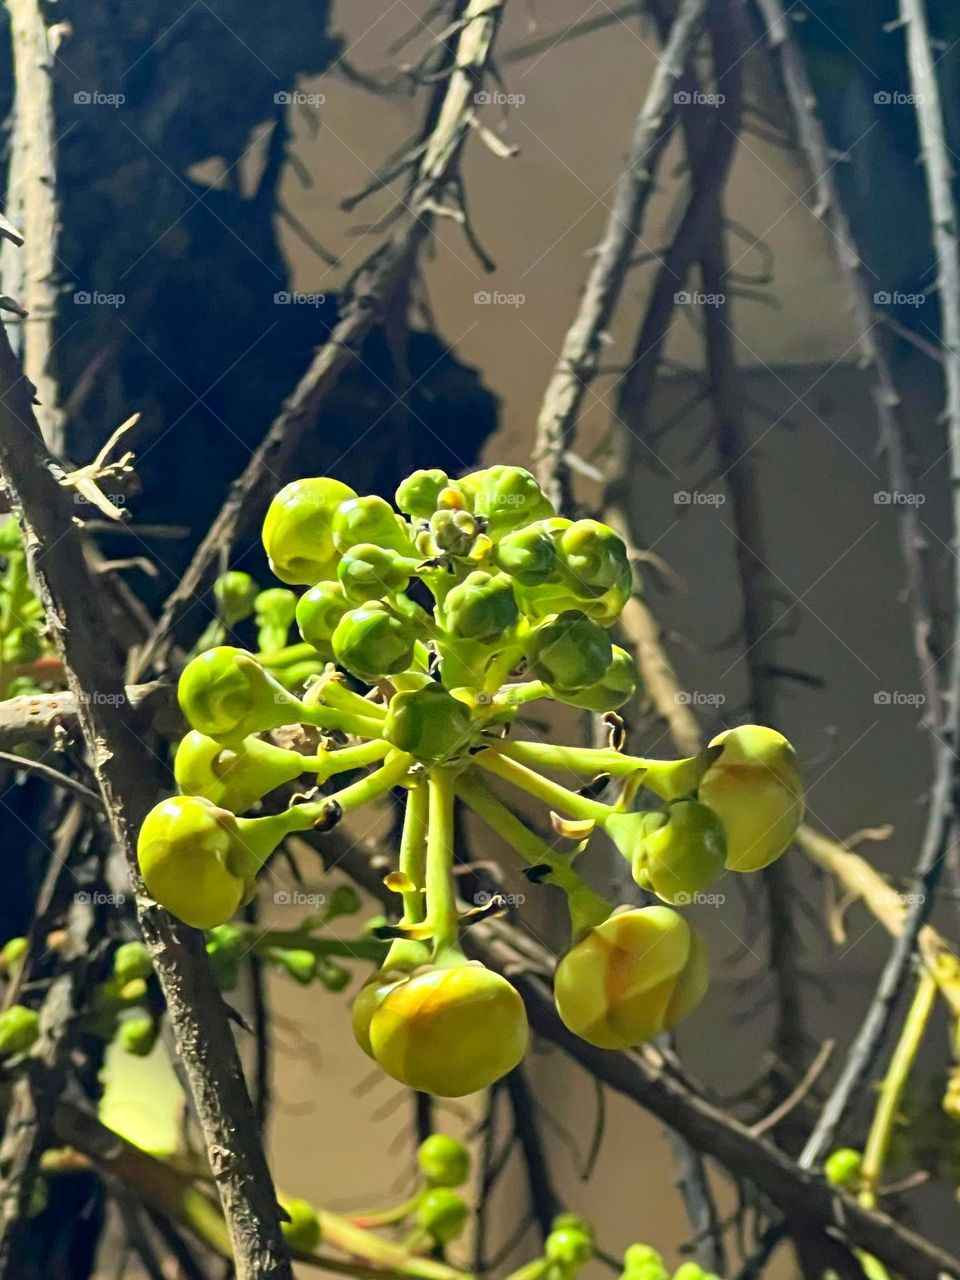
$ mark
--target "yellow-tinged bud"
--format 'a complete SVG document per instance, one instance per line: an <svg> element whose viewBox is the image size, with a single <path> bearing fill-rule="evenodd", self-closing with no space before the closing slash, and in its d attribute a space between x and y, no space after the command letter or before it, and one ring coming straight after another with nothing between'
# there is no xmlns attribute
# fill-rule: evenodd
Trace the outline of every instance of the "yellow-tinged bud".
<svg viewBox="0 0 960 1280"><path fill-rule="evenodd" d="M424 968L388 991L374 1010L369 1029L373 1056L388 1074L411 1088L445 1097L464 1096L491 1085L519 1064L528 1044L528 1027L523 1002L514 987L504 978L474 961L451 968Z"/></svg>
<svg viewBox="0 0 960 1280"><path fill-rule="evenodd" d="M709 767L699 785L698 798L717 813L725 828L727 845L726 868L735 872L754 872L774 862L789 846L802 820L804 811L803 787L793 747L783 735L767 727L748 725L726 730L711 741L710 747L722 747L722 754Z"/></svg>
<svg viewBox="0 0 960 1280"><path fill-rule="evenodd" d="M332 524L334 514L342 503L356 498L355 490L330 477L301 478L284 486L271 502L263 526L263 543L273 571L280 580L290 585L311 585L322 579L334 578L339 556L334 546Z"/></svg>
<svg viewBox="0 0 960 1280"><path fill-rule="evenodd" d="M196 928L210 928L225 923L252 893L256 874L268 855L290 829L285 814L245 820L199 797L176 796L157 804L145 818L138 838L138 861L149 893L161 904L180 919Z"/></svg>
<svg viewBox="0 0 960 1280"><path fill-rule="evenodd" d="M239 738L296 720L300 704L248 652L228 646L218 646L192 659L182 671L178 684L178 702L191 727L212 738Z"/></svg>
<svg viewBox="0 0 960 1280"><path fill-rule="evenodd" d="M606 921L588 931L562 958L555 972L555 994L558 1013L568 1029L588 1042L602 1048L623 1049L639 1045L677 1024L699 1004L708 987L709 973L705 946L698 932L682 916L667 907L655 906L614 912Z"/></svg>

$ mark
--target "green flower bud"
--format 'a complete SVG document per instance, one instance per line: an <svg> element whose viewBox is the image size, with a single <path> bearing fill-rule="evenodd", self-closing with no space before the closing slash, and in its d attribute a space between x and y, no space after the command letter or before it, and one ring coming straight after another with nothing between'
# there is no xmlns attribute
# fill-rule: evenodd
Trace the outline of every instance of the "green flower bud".
<svg viewBox="0 0 960 1280"><path fill-rule="evenodd" d="M418 1224L433 1240L436 1244L445 1245L453 1241L462 1233L469 1216L469 1210L462 1197L447 1187L436 1187L429 1190L421 1197L417 1206L416 1215Z"/></svg>
<svg viewBox="0 0 960 1280"><path fill-rule="evenodd" d="M271 502L263 526L263 543L273 571L280 580L290 585L308 585L333 576L339 556L334 545L332 524L334 515L341 504L356 498L355 492L347 485L328 477L299 479L283 487Z"/></svg>
<svg viewBox="0 0 960 1280"><path fill-rule="evenodd" d="M199 797L177 796L161 802L152 809L143 822L138 839L138 861L148 890L155 900L186 923L198 928L209 928L227 922L241 904L250 899L259 867L289 830L282 815L243 820Z"/></svg>
<svg viewBox="0 0 960 1280"><path fill-rule="evenodd" d="M360 543L345 551L338 568L338 577L345 593L352 600L360 602L379 599L405 590L410 580L409 560L390 550L371 543Z"/></svg>
<svg viewBox="0 0 960 1280"><path fill-rule="evenodd" d="M555 1215L550 1226L553 1231L568 1229L577 1231L588 1236L592 1243L595 1243L595 1232L591 1223L581 1215L571 1212L563 1212Z"/></svg>
<svg viewBox="0 0 960 1280"><path fill-rule="evenodd" d="M152 973L152 964L149 951L145 944L137 939L120 945L114 953L113 960L113 974L122 983L127 983L137 979L147 979Z"/></svg>
<svg viewBox="0 0 960 1280"><path fill-rule="evenodd" d="M356 914L362 908L362 901L357 891L351 884L341 884L336 887L326 903L324 914L324 921L329 922L339 917Z"/></svg>
<svg viewBox="0 0 960 1280"><path fill-rule="evenodd" d="M310 644L328 661L333 658L332 636L337 625L350 606L340 581L322 581L315 585L300 598L296 608L296 621L303 639Z"/></svg>
<svg viewBox="0 0 960 1280"><path fill-rule="evenodd" d="M775 861L791 843L802 820L804 811L803 787L793 747L783 735L767 727L748 725L725 731L712 740L710 747L722 746L722 753L708 768L699 785L698 798L718 814L726 830L727 852L727 869L737 872L757 871Z"/></svg>
<svg viewBox="0 0 960 1280"><path fill-rule="evenodd" d="M662 1274L662 1280L669 1280L668 1272L664 1266L662 1257L657 1251L647 1244L638 1243L629 1246L625 1252L623 1261L625 1274L633 1274L643 1267L659 1267Z"/></svg>
<svg viewBox="0 0 960 1280"><path fill-rule="evenodd" d="M615 710L627 703L635 694L638 681L636 665L632 655L616 644L612 648L612 663L598 682L577 692L562 694L555 690L551 690L557 699L571 705L598 713Z"/></svg>
<svg viewBox="0 0 960 1280"><path fill-rule="evenodd" d="M26 665L37 660L43 651L43 645L39 636L32 630L22 627L18 627L6 635L0 642L0 654L4 663L12 665Z"/></svg>
<svg viewBox="0 0 960 1280"><path fill-rule="evenodd" d="M255 604L255 616L258 629L258 649L263 652L271 652L282 649L287 645L290 628L294 621L297 605L297 597L293 592L283 588L272 588L258 593Z"/></svg>
<svg viewBox="0 0 960 1280"><path fill-rule="evenodd" d="M555 515L554 510L533 475L524 468L504 465L496 465L464 476L458 483L472 500L474 512L486 519L489 533L495 539L515 528Z"/></svg>
<svg viewBox="0 0 960 1280"><path fill-rule="evenodd" d="M673 1280L716 1280L715 1275L706 1273L696 1262L684 1262L677 1270L674 1274Z"/></svg>
<svg viewBox="0 0 960 1280"><path fill-rule="evenodd" d="M333 519L333 538L336 549L342 554L358 544L372 544L408 555L413 550L409 526L382 497L374 495L351 498L338 508Z"/></svg>
<svg viewBox="0 0 960 1280"><path fill-rule="evenodd" d="M242 650L227 646L218 646L192 659L183 670L178 685L178 699L180 707L191 726L208 737L239 738L297 720L299 704L251 655Z"/></svg>
<svg viewBox="0 0 960 1280"><path fill-rule="evenodd" d="M612 664L613 656L612 646L607 632L580 612L569 609L554 619L537 627L530 638L528 652L531 674L562 693L577 692L600 681Z"/></svg>
<svg viewBox="0 0 960 1280"><path fill-rule="evenodd" d="M604 829L631 865L634 880L641 888L653 892L664 901L676 905L684 905L709 888L723 871L726 852L724 827L711 809L694 800L680 800L663 809L651 812L613 813L603 822Z"/></svg>
<svg viewBox="0 0 960 1280"><path fill-rule="evenodd" d="M416 629L411 622L397 617L375 602L350 610L341 619L332 635L332 648L336 661L361 680L372 683L380 677L398 673L407 669L412 664L417 636Z"/></svg>
<svg viewBox="0 0 960 1280"><path fill-rule="evenodd" d="M862 1166L862 1154L854 1149L850 1148L840 1148L831 1153L824 1165L824 1172L827 1179L832 1185L844 1188L856 1188L860 1182Z"/></svg>
<svg viewBox="0 0 960 1280"><path fill-rule="evenodd" d="M417 1159L420 1170L431 1185L451 1188L462 1185L467 1182L470 1172L470 1156L465 1146L455 1139L442 1134L432 1134L421 1143L417 1152Z"/></svg>
<svg viewBox="0 0 960 1280"><path fill-rule="evenodd" d="M240 571L230 571L217 578L213 586L213 593L217 606L218 617L227 627L231 628L251 615L259 589L253 578L247 573Z"/></svg>
<svg viewBox="0 0 960 1280"><path fill-rule="evenodd" d="M0 951L0 971L11 975L19 966L28 949L28 940L24 937L19 936L9 939Z"/></svg>
<svg viewBox="0 0 960 1280"><path fill-rule="evenodd" d="M395 501L398 509L411 517L421 519L429 519L437 508L439 495L450 483L446 473L439 469L416 470L401 483L396 492Z"/></svg>
<svg viewBox="0 0 960 1280"><path fill-rule="evenodd" d="M547 1259L557 1264L567 1272L583 1267L593 1256L593 1242L590 1236L584 1232L573 1228L566 1227L552 1230L546 1239L544 1251Z"/></svg>
<svg viewBox="0 0 960 1280"><path fill-rule="evenodd" d="M317 975L318 960L315 954L307 949L270 947L264 956L301 985L310 985Z"/></svg>
<svg viewBox="0 0 960 1280"><path fill-rule="evenodd" d="M304 771L304 758L297 752L281 748L252 736L228 747L194 730L184 737L178 747L174 762L174 774L180 791L185 795L200 796L217 805L240 814L276 788L294 780Z"/></svg>
<svg viewBox="0 0 960 1280"><path fill-rule="evenodd" d="M125 1019L120 1023L118 1035L119 1043L124 1050L134 1056L145 1057L150 1054L159 1036L159 1026L149 1014Z"/></svg>
<svg viewBox="0 0 960 1280"><path fill-rule="evenodd" d="M382 736L399 749L412 755L423 764L431 766L463 754L472 741L472 723L469 709L439 684L432 683L417 690L397 692L391 699Z"/></svg>
<svg viewBox="0 0 960 1280"><path fill-rule="evenodd" d="M322 1228L317 1211L309 1202L298 1198L279 1197L279 1202L287 1214L290 1221L281 1221L281 1231L288 1245L296 1251L307 1253L313 1252L322 1241Z"/></svg>
<svg viewBox="0 0 960 1280"><path fill-rule="evenodd" d="M502 573L492 575L483 571L474 571L461 583L451 589L444 602L444 615L447 628L455 637L488 643L501 637L514 626L519 615L510 578Z"/></svg>
<svg viewBox="0 0 960 1280"><path fill-rule="evenodd" d="M443 508L434 513L430 520L430 530L434 544L438 552L462 558L469 555L480 532L480 528L475 517L465 510Z"/></svg>
<svg viewBox="0 0 960 1280"><path fill-rule="evenodd" d="M589 930L560 960L555 973L555 1000L560 1017L570 1031L600 1048L624 1049L637 1046L676 1025L698 1005L706 992L709 978L705 947L699 935L682 916L666 907L654 906L614 912L605 922Z"/></svg>
<svg viewBox="0 0 960 1280"><path fill-rule="evenodd" d="M374 1058L387 1073L408 1087L440 1096L459 1097L487 1087L519 1064L527 1048L528 1028L523 1002L515 989L505 978L474 961L451 968L427 967L387 989L374 1009L369 1024L369 1036Z"/></svg>
<svg viewBox="0 0 960 1280"><path fill-rule="evenodd" d="M555 543L541 522L513 531L502 538L495 547L494 557L499 567L524 587L534 588L546 582L559 579L560 564Z"/></svg>
<svg viewBox="0 0 960 1280"><path fill-rule="evenodd" d="M338 993L344 990L349 984L351 980L351 972L346 968L328 959L324 959L320 964L318 972L319 979L327 990L333 993Z"/></svg>
<svg viewBox="0 0 960 1280"><path fill-rule="evenodd" d="M10 1057L27 1051L36 1043L40 1033L39 1017L36 1011L19 1004L15 1004L0 1013L0 1058Z"/></svg>
<svg viewBox="0 0 960 1280"><path fill-rule="evenodd" d="M243 945L243 935L235 926L224 924L211 929L205 949L209 958L215 982L222 991L234 990L239 978L240 956Z"/></svg>
<svg viewBox="0 0 960 1280"><path fill-rule="evenodd" d="M559 557L579 592L587 596L596 595L615 589L623 595L624 602L629 598L632 582L631 570L624 541L608 526L590 519L582 519L574 522L559 534L557 549Z"/></svg>

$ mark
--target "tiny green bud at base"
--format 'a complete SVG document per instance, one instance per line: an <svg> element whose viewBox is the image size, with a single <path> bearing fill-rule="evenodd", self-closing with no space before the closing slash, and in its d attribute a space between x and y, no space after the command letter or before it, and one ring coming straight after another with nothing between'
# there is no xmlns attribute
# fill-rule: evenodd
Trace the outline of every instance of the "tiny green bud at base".
<svg viewBox="0 0 960 1280"><path fill-rule="evenodd" d="M40 1026L37 1012L19 1004L14 1004L0 1014L0 1057L7 1057L26 1052L32 1047L39 1037Z"/></svg>
<svg viewBox="0 0 960 1280"><path fill-rule="evenodd" d="M152 974L152 965L149 952L144 942L135 940L120 945L114 953L113 962L113 974L123 983L138 979L146 979Z"/></svg>
<svg viewBox="0 0 960 1280"><path fill-rule="evenodd" d="M442 1134L436 1133L426 1138L420 1145L417 1152L417 1161L420 1169L428 1181L435 1186L452 1187L460 1186L468 1180L470 1172L470 1156L465 1146L457 1140Z"/></svg>
<svg viewBox="0 0 960 1280"><path fill-rule="evenodd" d="M439 1245L449 1244L462 1233L469 1215L467 1205L457 1193L446 1187L436 1187L427 1191L421 1198L417 1206L416 1215L418 1225Z"/></svg>
<svg viewBox="0 0 960 1280"><path fill-rule="evenodd" d="M827 1179L832 1185L844 1188L855 1188L860 1181L862 1166L862 1154L857 1150L850 1148L840 1148L831 1153L824 1164L824 1172Z"/></svg>
<svg viewBox="0 0 960 1280"><path fill-rule="evenodd" d="M350 607L341 583L337 581L322 581L317 583L299 599L296 609L296 620L301 636L329 661L333 656L332 637L337 625Z"/></svg>
<svg viewBox="0 0 960 1280"><path fill-rule="evenodd" d="M469 574L464 581L451 589L444 602L444 619L447 630L457 638L489 643L503 636L515 625L519 614L510 579L507 575L476 571Z"/></svg>
<svg viewBox="0 0 960 1280"><path fill-rule="evenodd" d="M308 1202L299 1198L280 1197L279 1203L288 1215L289 1221L281 1221L281 1231L288 1245L298 1251L308 1253L314 1251L322 1241L322 1229L317 1210Z"/></svg>
<svg viewBox="0 0 960 1280"><path fill-rule="evenodd" d="M255 604L255 615L258 631L257 643L260 651L266 653L282 649L287 645L290 628L295 618L297 598L293 592L283 588L272 588L258 593Z"/></svg>

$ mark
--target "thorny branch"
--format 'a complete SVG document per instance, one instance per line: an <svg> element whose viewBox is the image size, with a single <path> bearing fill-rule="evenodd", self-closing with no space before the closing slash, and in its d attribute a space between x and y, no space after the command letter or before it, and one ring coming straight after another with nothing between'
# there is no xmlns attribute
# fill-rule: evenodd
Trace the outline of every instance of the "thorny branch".
<svg viewBox="0 0 960 1280"><path fill-rule="evenodd" d="M232 1240L238 1280L290 1280L290 1262L280 1233L278 1209L224 1005L207 964L200 935L176 923L146 895L136 858L136 831L156 798L159 784L156 759L134 729L120 674L113 667L97 604L68 493L56 480L55 463L44 446L31 404L32 387L23 378L4 331L0 336L0 471L12 506L18 515L33 576L77 706L79 721L114 836L122 851L135 892L138 916L165 998L189 1080Z"/></svg>
<svg viewBox="0 0 960 1280"><path fill-rule="evenodd" d="M707 0L682 0L634 126L625 167L616 185L608 221L593 260L576 315L564 339L540 408L533 450L543 488L558 510L570 508L570 473L566 458L587 386L597 376L604 337L625 280L630 260L635 251L647 204L653 190L656 167L670 137L675 119L673 95L698 42L708 5Z"/></svg>

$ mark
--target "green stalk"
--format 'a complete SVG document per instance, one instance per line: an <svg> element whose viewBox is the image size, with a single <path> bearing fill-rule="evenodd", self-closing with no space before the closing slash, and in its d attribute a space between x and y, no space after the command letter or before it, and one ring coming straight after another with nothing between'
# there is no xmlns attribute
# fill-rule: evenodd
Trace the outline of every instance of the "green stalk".
<svg viewBox="0 0 960 1280"><path fill-rule="evenodd" d="M306 691L304 700L307 705L326 706L368 717L383 719L387 713L383 707L370 701L347 687L341 680L323 678Z"/></svg>
<svg viewBox="0 0 960 1280"><path fill-rule="evenodd" d="M428 776L428 822L426 848L426 876L427 918L430 923L435 961L445 953L462 960L459 945L459 923L453 879L454 847L454 815L456 771L439 767L431 770Z"/></svg>
<svg viewBox="0 0 960 1280"><path fill-rule="evenodd" d="M428 786L422 781L408 791L399 854L399 870L410 882L413 887L402 894L403 912L401 924L421 924L425 917L424 888L427 864ZM381 967L386 970L391 968L412 969L425 962L428 956L424 942L409 938L399 937L393 940Z"/></svg>
<svg viewBox="0 0 960 1280"><path fill-rule="evenodd" d="M381 739L336 750L320 749L315 756L304 757L304 771L315 774L318 782L322 782L337 774L376 763L384 758L392 749L389 743Z"/></svg>
<svg viewBox="0 0 960 1280"><path fill-rule="evenodd" d="M321 729L340 730L360 738L377 739L383 734L383 720L372 715L361 715L324 705L309 705L298 700L297 705L302 722Z"/></svg>
<svg viewBox="0 0 960 1280"><path fill-rule="evenodd" d="M491 748L474 757L474 763L479 767L507 781L567 816L579 819L593 820L601 824L611 813L611 806L579 795L505 756L499 748Z"/></svg>
<svg viewBox="0 0 960 1280"><path fill-rule="evenodd" d="M580 748L526 741L511 741L498 748L502 754L519 763L572 772L587 776L606 773L614 777L631 778L641 773L643 785L665 800L673 800L695 794L704 773L720 749L708 749L696 756L677 760L658 760L629 756L611 749Z"/></svg>
<svg viewBox="0 0 960 1280"><path fill-rule="evenodd" d="M937 992L936 979L925 967L919 978L913 999L882 1085L865 1148L861 1170L862 1186L859 1197L861 1203L866 1209L876 1208L878 1189L886 1161L901 1098L915 1060L935 1003Z"/></svg>
<svg viewBox="0 0 960 1280"><path fill-rule="evenodd" d="M549 866L550 872L545 882L556 886L566 893L574 937L579 935L607 918L613 910L612 904L588 886L565 858L559 855L544 841L533 832L489 791L477 774L470 770L458 780L456 790L463 801L530 866Z"/></svg>

